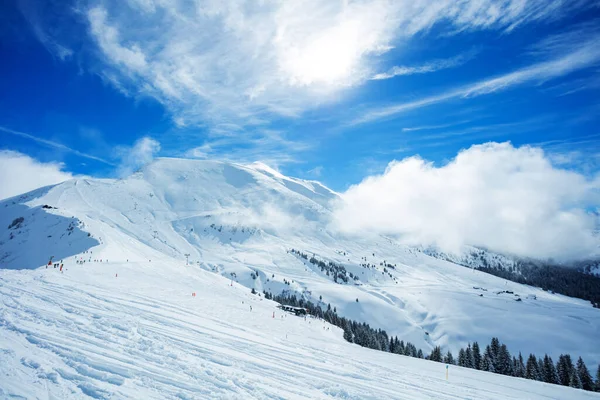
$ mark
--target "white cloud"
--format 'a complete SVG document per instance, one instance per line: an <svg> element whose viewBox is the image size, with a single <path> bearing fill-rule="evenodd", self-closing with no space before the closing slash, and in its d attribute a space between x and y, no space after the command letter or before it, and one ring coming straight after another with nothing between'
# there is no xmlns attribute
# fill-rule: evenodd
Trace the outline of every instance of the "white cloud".
<svg viewBox="0 0 600 400"><path fill-rule="evenodd" d="M307 172L308 175L318 178L321 177L322 174L324 169L323 166L319 165L315 167L308 171Z"/></svg>
<svg viewBox="0 0 600 400"><path fill-rule="evenodd" d="M212 0L189 2L168 2L156 0L102 1L93 0L86 12L90 33L98 45L103 63L100 74L106 77L122 91L152 96L166 105L179 125L232 121L247 125L262 121L270 114L294 116L305 110L336 99L344 88L360 84L371 77L378 56L388 51L404 39L425 31L440 22L449 23L457 30L496 29L512 29L523 22L553 19L564 15L566 9L585 3L562 0L546 1L542 6L538 0L481 0L468 2L415 0L366 0L358 1L330 0L242 2L234 0Z"/></svg>
<svg viewBox="0 0 600 400"><path fill-rule="evenodd" d="M130 175L139 168L151 162L160 150L160 142L148 137L144 137L137 140L131 148L122 147L117 149L122 161L118 168L117 174L121 177L126 177Z"/></svg>
<svg viewBox="0 0 600 400"><path fill-rule="evenodd" d="M537 63L503 75L466 85L438 94L407 102L370 110L361 116L352 121L351 124L360 124L388 117L411 110L459 98L475 97L505 90L509 88L532 83L538 84L570 74L576 71L595 66L600 62L600 34L584 39L580 39L578 43L572 43L568 52L549 60Z"/></svg>
<svg viewBox="0 0 600 400"><path fill-rule="evenodd" d="M14 130L4 127L0 126L0 132L5 132L3 133L8 134L31 140L37 143L45 146L50 147L63 151L71 153L81 157L90 159L101 162L108 165L114 165L114 164L100 157L95 156L87 153L81 152L75 149L69 147L61 143L41 138L27 133Z"/></svg>
<svg viewBox="0 0 600 400"><path fill-rule="evenodd" d="M527 146L516 148L509 143L488 143L463 150L447 165L439 167L417 157L391 162L383 174L369 177L359 184L348 188L335 208L333 227L345 232L358 234L377 233L399 235L409 242L430 245L437 245L445 250L457 252L465 244L479 246L523 256L564 260L586 257L600 252L600 238L594 236L595 218L585 210L600 203L600 177L591 180L578 173L554 167L541 149Z"/></svg>
<svg viewBox="0 0 600 400"><path fill-rule="evenodd" d="M0 186L0 200L21 194L44 186L56 184L74 178L71 173L64 171L64 164L60 163L42 163L24 154L15 151L1 150L0 153Z"/></svg>
<svg viewBox="0 0 600 400"><path fill-rule="evenodd" d="M418 66L394 66L386 72L376 74L370 79L375 80L381 80L388 79L399 76L430 73L446 69L459 67L467 62L474 57L476 53L474 50L451 58L434 60Z"/></svg>
<svg viewBox="0 0 600 400"><path fill-rule="evenodd" d="M233 125L225 126L221 124L212 130L217 132L218 137L206 140L202 145L188 150L184 155L186 157L204 159L216 159L241 163L249 163L260 161L276 167L286 164L298 162L298 154L311 148L311 144L304 142L291 140L286 137L285 132L269 129L262 129L247 131Z"/></svg>

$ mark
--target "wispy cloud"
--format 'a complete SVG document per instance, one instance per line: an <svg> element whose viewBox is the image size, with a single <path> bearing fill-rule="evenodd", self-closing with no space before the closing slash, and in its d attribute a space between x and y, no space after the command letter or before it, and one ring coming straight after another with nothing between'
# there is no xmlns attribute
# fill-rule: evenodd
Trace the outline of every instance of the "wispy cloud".
<svg viewBox="0 0 600 400"><path fill-rule="evenodd" d="M351 124L359 124L393 116L411 110L459 98L470 98L497 92L522 85L534 83L540 84L598 64L600 60L600 35L594 35L571 45L570 51L555 58L537 63L503 75L473 83L438 94L407 102L370 110L352 121Z"/></svg>
<svg viewBox="0 0 600 400"><path fill-rule="evenodd" d="M425 131L443 129L450 127L466 124L472 121L473 120L460 120L462 121L458 121L450 123L445 124L433 125L427 125L408 127L402 128L403 133L404 132L411 132L420 131L427 130Z"/></svg>
<svg viewBox="0 0 600 400"><path fill-rule="evenodd" d="M373 67L378 56L390 50L399 38L406 38L427 31L439 22L449 23L457 30L512 29L525 22L551 20L563 15L578 2L555 0L544 2L542 7L537 0L520 0L461 2L442 0L433 3L425 0L403 1L369 0L358 2L315 0L303 2L262 2L245 4L232 0L227 1L169 2L149 0L121 2L92 0L90 6L82 11L89 24L89 32L99 48L101 56L100 74L124 92L155 97L169 109L179 126L232 122L248 126L279 116L294 117L306 110L337 99L345 88L361 84L373 76ZM413 73L448 67L464 61L458 59L416 68Z"/></svg>
<svg viewBox="0 0 600 400"><path fill-rule="evenodd" d="M63 144L45 139L26 133L14 130L4 127L0 126L0 131L4 133L21 137L26 139L31 140L43 145L74 154L81 157L101 162L108 165L114 166L115 164L104 159L96 156L85 153L69 147Z"/></svg>
<svg viewBox="0 0 600 400"><path fill-rule="evenodd" d="M313 177L318 178L322 175L324 168L323 166L319 165L307 171L307 174Z"/></svg>
<svg viewBox="0 0 600 400"><path fill-rule="evenodd" d="M299 154L311 149L312 145L306 142L288 139L283 131L268 129L260 129L240 132L236 131L231 135L212 138L207 140L200 146L188 150L183 156L192 158L209 159L218 159L243 163L251 163L259 160L273 167L300 162Z"/></svg>
<svg viewBox="0 0 600 400"><path fill-rule="evenodd" d="M370 79L375 80L381 80L388 79L399 76L430 73L446 69L455 68L464 64L473 58L478 53L474 50L449 58L434 60L418 66L394 66L386 72L376 74Z"/></svg>

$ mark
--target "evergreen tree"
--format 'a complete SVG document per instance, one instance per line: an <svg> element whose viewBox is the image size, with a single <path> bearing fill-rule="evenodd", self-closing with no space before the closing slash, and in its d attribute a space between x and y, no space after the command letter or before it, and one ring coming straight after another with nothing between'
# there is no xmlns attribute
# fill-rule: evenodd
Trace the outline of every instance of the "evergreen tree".
<svg viewBox="0 0 600 400"><path fill-rule="evenodd" d="M596 377L595 388L596 392L600 392L600 365L599 365L597 370Z"/></svg>
<svg viewBox="0 0 600 400"><path fill-rule="evenodd" d="M533 354L530 354L527 361L526 365L525 376L527 379L536 380L540 380L540 375L538 369L538 364L536 358Z"/></svg>
<svg viewBox="0 0 600 400"><path fill-rule="evenodd" d="M444 362L447 364L454 364L455 362L454 358L450 350L448 350L448 351L444 358Z"/></svg>
<svg viewBox="0 0 600 400"><path fill-rule="evenodd" d="M486 360L484 365L482 365L481 369L485 371L492 372L496 372L496 370L494 366L494 360L492 351L490 345L487 345L482 359L482 364L484 364L484 359Z"/></svg>
<svg viewBox="0 0 600 400"><path fill-rule="evenodd" d="M559 378L556 369L552 360L546 353L543 360L543 378L544 382L555 384L559 384Z"/></svg>
<svg viewBox="0 0 600 400"><path fill-rule="evenodd" d="M580 356L576 364L576 368L580 378L583 389L590 391L594 390L594 383L592 377L587 368L584 362Z"/></svg>
<svg viewBox="0 0 600 400"><path fill-rule="evenodd" d="M442 362L443 361L442 357L441 348L438 346L436 346L432 351L432 352L429 357L430 360L438 362Z"/></svg>
<svg viewBox="0 0 600 400"><path fill-rule="evenodd" d="M566 355L561 354L557 363L557 371L559 378L560 385L569 386L571 372L574 367L573 366L570 355L566 354Z"/></svg>
<svg viewBox="0 0 600 400"><path fill-rule="evenodd" d="M502 344L498 351L496 362L496 372L501 374L508 375L512 375L511 358L510 354L508 351L506 345Z"/></svg>
<svg viewBox="0 0 600 400"><path fill-rule="evenodd" d="M458 356L458 366L465 367L466 359L466 355L465 350L461 348L459 351Z"/></svg>
<svg viewBox="0 0 600 400"><path fill-rule="evenodd" d="M474 368L474 359L470 343L468 343L468 345L465 351L465 367L470 368Z"/></svg>
<svg viewBox="0 0 600 400"><path fill-rule="evenodd" d="M343 338L347 341L351 343L354 341L354 336L352 331L350 322L347 319L345 324L343 330L344 328Z"/></svg>
<svg viewBox="0 0 600 400"><path fill-rule="evenodd" d="M538 365L539 379L540 381L544 381L544 367L543 360L542 358L538 358L537 361Z"/></svg>
<svg viewBox="0 0 600 400"><path fill-rule="evenodd" d="M481 358L482 358L479 346L477 342L474 342L472 348L472 352L474 364L473 367L476 369L481 369Z"/></svg>
<svg viewBox="0 0 600 400"><path fill-rule="evenodd" d="M417 352L417 358L423 359L424 357L424 355L421 349L420 348Z"/></svg>
<svg viewBox="0 0 600 400"><path fill-rule="evenodd" d="M578 372L576 368L573 368L570 375L569 384L570 387L582 389L582 383Z"/></svg>
<svg viewBox="0 0 600 400"><path fill-rule="evenodd" d="M525 367L522 355L520 351L519 354L517 362L517 371L515 374L515 376L520 377L525 377Z"/></svg>
<svg viewBox="0 0 600 400"><path fill-rule="evenodd" d="M494 337L491 341L491 350L492 358L494 365L495 367L496 365L496 359L497 359L500 348L500 346L499 339Z"/></svg>

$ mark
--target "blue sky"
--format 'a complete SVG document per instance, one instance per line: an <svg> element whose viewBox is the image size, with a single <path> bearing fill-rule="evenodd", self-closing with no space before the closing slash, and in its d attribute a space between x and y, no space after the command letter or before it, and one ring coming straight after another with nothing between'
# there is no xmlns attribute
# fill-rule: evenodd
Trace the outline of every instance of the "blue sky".
<svg viewBox="0 0 600 400"><path fill-rule="evenodd" d="M342 2L328 1L243 3L239 2L161 2L150 0L106 1L45 1L22 0L1 5L0 19L0 149L23 154L68 173L104 177L121 176L155 156L224 159L241 162L261 160L289 175L320 180L339 192L373 174L382 173L390 161L418 155L440 167L474 144L511 141L515 147L529 144L543 149L554 166L576 170L589 177L597 174L600 163L600 7L593 1L477 1L458 3L451 1L382 1Z"/></svg>

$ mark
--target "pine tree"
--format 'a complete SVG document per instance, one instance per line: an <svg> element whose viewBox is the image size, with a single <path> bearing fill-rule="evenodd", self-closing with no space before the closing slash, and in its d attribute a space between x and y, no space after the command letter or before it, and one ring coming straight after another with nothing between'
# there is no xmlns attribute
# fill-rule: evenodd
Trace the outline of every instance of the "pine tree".
<svg viewBox="0 0 600 400"><path fill-rule="evenodd" d="M571 359L570 355L566 354L566 355L561 354L557 363L557 371L559 378L560 385L569 386L570 378L572 369L574 368Z"/></svg>
<svg viewBox="0 0 600 400"><path fill-rule="evenodd" d="M492 358L494 365L495 366L498 355L500 348L500 346L499 339L494 337L491 341L491 350L493 358Z"/></svg>
<svg viewBox="0 0 600 400"><path fill-rule="evenodd" d="M538 358L537 361L538 365L539 379L540 381L544 381L544 367L543 360L542 358Z"/></svg>
<svg viewBox="0 0 600 400"><path fill-rule="evenodd" d="M481 358L482 358L479 346L477 342L474 342L472 347L472 351L474 364L474 368L479 370L480 368L481 370Z"/></svg>
<svg viewBox="0 0 600 400"><path fill-rule="evenodd" d="M421 349L420 348L417 352L417 353L416 357L422 359L424 358L424 355Z"/></svg>
<svg viewBox="0 0 600 400"><path fill-rule="evenodd" d="M444 362L447 364L454 364L455 362L454 358L450 350L448 350L448 351L444 358Z"/></svg>
<svg viewBox="0 0 600 400"><path fill-rule="evenodd" d="M559 382L559 378L556 369L552 360L546 353L543 360L543 378L544 382L556 384L560 383Z"/></svg>
<svg viewBox="0 0 600 400"><path fill-rule="evenodd" d="M495 372L492 361L488 353L489 352L485 352L482 358L481 362L480 367L482 371Z"/></svg>
<svg viewBox="0 0 600 400"><path fill-rule="evenodd" d="M441 348L438 346L436 346L432 351L432 352L429 358L430 360L438 362L442 362L443 361L442 357Z"/></svg>
<svg viewBox="0 0 600 400"><path fill-rule="evenodd" d="M573 368L571 372L569 383L570 387L582 389L582 383L578 372L576 368Z"/></svg>
<svg viewBox="0 0 600 400"><path fill-rule="evenodd" d="M594 390L594 383L592 378L584 362L580 356L576 364L576 368L580 378L583 389L590 391Z"/></svg>
<svg viewBox="0 0 600 400"><path fill-rule="evenodd" d="M468 343L468 345L465 351L465 367L470 368L474 368L474 359L470 343Z"/></svg>
<svg viewBox="0 0 600 400"><path fill-rule="evenodd" d="M466 355L465 350L461 348L459 351L458 356L458 366L465 367L466 361Z"/></svg>
<svg viewBox="0 0 600 400"><path fill-rule="evenodd" d="M522 354L519 351L519 356L517 362L517 371L515 375L515 376L520 377L525 377L525 367Z"/></svg>
<svg viewBox="0 0 600 400"><path fill-rule="evenodd" d="M525 378L533 380L540 380L540 375L538 369L538 364L536 358L533 354L530 354L527 361L526 365L525 374Z"/></svg>
<svg viewBox="0 0 600 400"><path fill-rule="evenodd" d="M596 375L595 390L596 392L600 392L600 366L599 364Z"/></svg>
<svg viewBox="0 0 600 400"><path fill-rule="evenodd" d="M490 345L487 345L485 349L483 357L481 363L482 363L481 367L481 371L482 370L490 372L496 372L496 370L494 366L494 361L492 351Z"/></svg>
<svg viewBox="0 0 600 400"><path fill-rule="evenodd" d="M506 345L502 344L499 349L496 361L496 372L501 374L508 375L512 375L511 358L510 354L508 351Z"/></svg>

